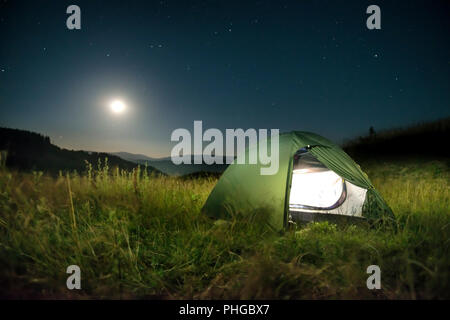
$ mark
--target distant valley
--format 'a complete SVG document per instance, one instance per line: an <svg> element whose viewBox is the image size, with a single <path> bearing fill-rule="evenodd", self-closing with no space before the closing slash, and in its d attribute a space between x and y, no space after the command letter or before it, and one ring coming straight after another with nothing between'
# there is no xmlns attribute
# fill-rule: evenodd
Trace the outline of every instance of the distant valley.
<svg viewBox="0 0 450 320"><path fill-rule="evenodd" d="M116 152L110 154L121 158L127 161L133 162L142 165L148 164L146 165L153 167L162 172L169 175L181 176L199 172L221 173L229 166L226 163L226 159L224 156L224 164L215 164L209 165L202 162L202 164L194 164L194 158L201 157L196 155L191 156L192 161L191 162L192 164L185 164L175 165L172 161L170 157L160 158L152 158L144 155L125 152Z"/></svg>

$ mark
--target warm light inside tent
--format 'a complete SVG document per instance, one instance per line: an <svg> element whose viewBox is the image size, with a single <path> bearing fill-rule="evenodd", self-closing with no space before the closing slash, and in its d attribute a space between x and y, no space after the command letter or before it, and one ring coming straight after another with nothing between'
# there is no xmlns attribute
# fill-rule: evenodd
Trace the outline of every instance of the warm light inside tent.
<svg viewBox="0 0 450 320"><path fill-rule="evenodd" d="M308 169L297 169L293 170L293 173L301 174L302 173L307 173L312 172Z"/></svg>
<svg viewBox="0 0 450 320"><path fill-rule="evenodd" d="M307 169L299 169L293 171L293 174L289 201L290 205L298 205L325 208L330 207L337 203L341 196L343 191L343 179L331 170L316 172L311 172Z"/></svg>

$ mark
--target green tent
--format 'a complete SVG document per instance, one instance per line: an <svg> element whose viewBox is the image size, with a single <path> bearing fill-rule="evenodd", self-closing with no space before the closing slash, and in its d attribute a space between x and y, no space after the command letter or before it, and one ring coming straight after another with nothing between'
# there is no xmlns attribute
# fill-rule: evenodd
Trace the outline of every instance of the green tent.
<svg viewBox="0 0 450 320"><path fill-rule="evenodd" d="M375 220L387 218L394 218L392 211L372 184L368 177L354 161L339 147L330 141L316 134L298 131L279 134L279 171L273 175L260 175L260 167L268 167L260 164L237 164L235 160L226 170L221 177L208 198L203 208L203 212L212 217L219 218L227 218L234 214L253 215L258 215L276 230L280 230L287 226L291 217L291 213L289 200L291 190L295 155L301 150L305 151L329 172L340 178L351 187L364 191L363 203L361 207L360 218ZM341 211L323 211L327 213L334 213L349 214ZM246 159L248 159L248 152L253 148L246 148ZM270 139L261 143L270 143ZM311 190L303 189L306 193Z"/></svg>

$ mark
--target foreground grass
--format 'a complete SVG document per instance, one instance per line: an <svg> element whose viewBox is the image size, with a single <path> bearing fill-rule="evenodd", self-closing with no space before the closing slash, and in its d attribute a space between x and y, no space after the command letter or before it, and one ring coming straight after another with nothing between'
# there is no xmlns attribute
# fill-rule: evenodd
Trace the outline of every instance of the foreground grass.
<svg viewBox="0 0 450 320"><path fill-rule="evenodd" d="M200 213L200 209L216 182L214 178L187 179L150 176L137 171L128 173L106 169L90 170L82 176L74 175L53 178L39 174L25 174L0 170L0 297L61 298L260 298L287 299L310 298L317 299L340 298L450 298L450 212L449 187L450 175L447 163L437 161L409 162L394 162L387 163L368 163L363 166L398 217L398 230L359 226L338 226L327 223L312 224L280 234L273 232L257 219L237 218L229 222L214 222ZM82 276L82 290L69 291L66 287L66 267L73 264L80 265ZM379 265L382 271L382 290L367 290L366 285L366 267L373 264Z"/></svg>

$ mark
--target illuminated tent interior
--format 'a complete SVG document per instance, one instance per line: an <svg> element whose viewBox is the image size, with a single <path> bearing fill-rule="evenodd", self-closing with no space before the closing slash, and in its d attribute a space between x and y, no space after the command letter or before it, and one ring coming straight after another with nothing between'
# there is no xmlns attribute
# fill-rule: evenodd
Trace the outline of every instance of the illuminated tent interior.
<svg viewBox="0 0 450 320"><path fill-rule="evenodd" d="M363 206L365 199L367 190L359 187L347 181L331 170L319 161L305 149L302 149L294 155L293 166L289 199L289 217L294 221L301 221L306 222L315 220L318 215L335 214L361 218Z"/></svg>
<svg viewBox="0 0 450 320"><path fill-rule="evenodd" d="M248 216L265 221L274 229L280 230L293 223L326 220L340 219L354 221L366 220L370 222L381 220L394 220L394 214L357 163L338 146L325 138L310 132L295 131L279 135L279 169L275 175L261 175L261 169L268 166L260 163L254 164L240 164L233 162L224 172L209 196L202 210L208 216L218 219L226 219L237 215ZM259 144L246 149L245 157L249 160L249 152L259 149ZM271 144L270 140L257 143Z"/></svg>

